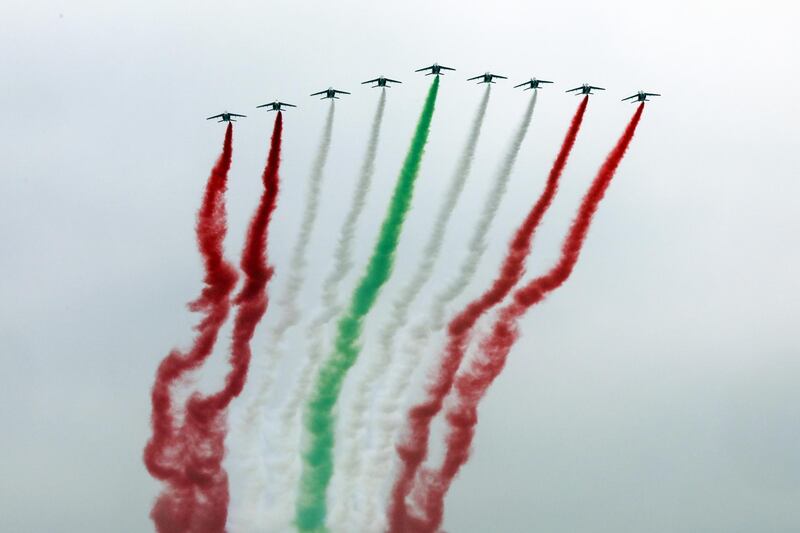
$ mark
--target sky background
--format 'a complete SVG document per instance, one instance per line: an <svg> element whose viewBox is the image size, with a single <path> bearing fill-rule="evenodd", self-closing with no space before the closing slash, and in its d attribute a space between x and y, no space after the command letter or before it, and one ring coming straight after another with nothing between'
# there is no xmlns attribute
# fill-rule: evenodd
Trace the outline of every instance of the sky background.
<svg viewBox="0 0 800 533"><path fill-rule="evenodd" d="M247 222L258 199L272 116L254 106L278 98L300 106L286 113L281 197L271 231L270 254L277 271L269 292L279 295L302 208L308 171L328 104L306 95L333 85L354 94L339 101L319 220L309 247L311 264L300 302L312 315L357 172L379 92L358 84L381 73L405 82L390 90L373 189L359 231L356 271L346 281L346 295L370 250L430 80L411 71L436 61L459 69L444 77L412 208L398 251L398 266L367 324L366 355L393 293L410 277L482 90L464 79L490 69L511 78L494 86L473 171L452 221L437 272L413 312L422 315L432 289L443 284L458 266L474 217L529 95L510 87L532 76L557 81L543 90L507 194L491 231L492 244L460 305L489 284L511 233L537 195L579 99L562 91L587 81L609 89L593 97L556 201L539 231L528 272L542 272L553 260L580 198L635 107L618 101L641 88L665 95L648 105L634 141L596 217L578 266L567 284L522 320L523 336L482 406L473 458L457 480L448 499L445 526L450 532L794 532L800 530L800 253L798 247L800 179L797 3L786 1L516 1L292 2L4 1L0 7L3 112L0 151L6 170L0 185L0 452L0 530L11 532L150 532L149 508L159 489L142 464L141 451L149 435L149 392L157 364L172 346L187 346L195 318L184 307L200 290L202 271L193 236L194 217L210 168L219 152L224 127L203 119L225 109L250 116L236 124L229 192L228 256L237 261ZM225 341L201 376L205 387L217 384L224 369ZM256 356L265 353L264 330L278 314L273 307L253 343Z"/></svg>

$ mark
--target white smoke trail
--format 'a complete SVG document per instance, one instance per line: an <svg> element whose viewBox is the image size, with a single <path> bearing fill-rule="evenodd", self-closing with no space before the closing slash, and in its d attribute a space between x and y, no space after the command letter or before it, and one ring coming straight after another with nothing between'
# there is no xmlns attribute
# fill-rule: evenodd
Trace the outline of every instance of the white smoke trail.
<svg viewBox="0 0 800 533"><path fill-rule="evenodd" d="M307 262L307 249L317 216L323 175L331 143L335 106L332 99L326 118L316 157L313 163L308 182L307 198L300 225L300 230L291 255L287 284L280 299L277 303L283 314L279 322L270 331L269 344L265 358L252 361L258 365L259 382L239 423L245 480L241 504L236 519L237 531L257 531L263 529L262 508L267 488L268 474L261 447L265 428L264 414L267 401L275 379L275 372L282 355L282 345L286 332L299 321L299 314L297 300L304 281Z"/></svg>
<svg viewBox="0 0 800 533"><path fill-rule="evenodd" d="M462 293L473 277L487 245L487 237L489 229L507 189L508 182L522 144L526 136L536 103L538 91L534 89L533 93L520 123L511 140L507 151L495 176L493 186L486 199L482 212L469 243L468 253L461 265L458 276L436 295L427 318L415 324L411 329L403 349L403 355L395 360L387 373L386 382L382 390L377 410L379 419L375 442L366 457L364 470L357 483L367 497L362 515L369 528L362 531L382 531L385 517L382 511L385 483L392 471L394 453L393 442L402 422L402 410L414 371L419 364L428 341L433 334L443 329L445 325L445 313L449 304Z"/></svg>
<svg viewBox="0 0 800 533"><path fill-rule="evenodd" d="M353 401L345 410L350 416L342 433L341 446L342 453L338 454L334 473L341 488L333 491L339 496L334 502L330 523L351 530L366 531L359 528L353 529L350 525L354 517L360 514L356 512L355 505L371 496L361 489L370 489L356 484L362 468L362 452L367 440L367 427L371 393L375 383L392 361L396 336L407 323L409 309L424 286L430 279L439 256L447 227L456 204L463 190L470 172L490 96L491 86L487 84L469 131L466 143L459 157L447 191L440 206L429 238L422 252L421 260L410 282L401 291L393 303L390 317L380 332L378 351L365 360L367 366L364 373L358 378ZM363 527L372 527L373 523L367 520Z"/></svg>

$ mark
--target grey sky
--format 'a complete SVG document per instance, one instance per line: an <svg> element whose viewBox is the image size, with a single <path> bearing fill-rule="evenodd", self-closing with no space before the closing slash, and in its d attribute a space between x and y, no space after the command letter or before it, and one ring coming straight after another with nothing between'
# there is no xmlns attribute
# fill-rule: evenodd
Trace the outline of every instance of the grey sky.
<svg viewBox="0 0 800 533"><path fill-rule="evenodd" d="M318 226L309 248L312 261L300 303L313 310L358 167L379 93L358 84L381 73L404 81L390 91L374 183L364 217L368 222L382 217L429 80L410 71L438 60L459 70L444 77L426 155L394 274L367 325L367 353L392 292L407 282L482 91L464 79L490 69L511 78L495 85L472 174L457 209L432 286L441 285L458 263L470 223L528 96L510 87L533 75L558 82L541 92L533 122L495 226L491 248L465 298L477 295L494 273L508 237L539 190L578 99L562 92L585 81L609 88L592 99L560 192L537 237L529 271L542 271L552 261L579 199L634 108L618 101L639 89L664 93L646 109L636 137L602 205L578 266L569 282L523 320L523 337L483 405L473 457L449 497L445 526L451 532L787 532L800 530L800 289L799 130L797 4L787 1L535 2L500 0L473 5L463 2L131 2L6 0L1 7L0 60L4 116L0 144L5 176L0 182L0 419L0 530L12 532L139 532L152 530L148 510L159 488L142 467L141 450L149 434L149 392L155 367L170 347L187 345L195 319L184 306L200 289L201 269L193 238L194 217L206 177L222 143L223 127L202 119L225 109L250 115L236 125L229 195L229 256L237 260L247 221L257 201L272 116L253 107L278 98L301 106L285 114L283 184L269 252L278 271L269 292L279 295L302 204L306 180L327 104L306 96L331 85L354 93L339 101ZM362 224L357 251L360 267L372 247L376 224ZM202 374L203 385L216 385L224 367L224 348ZM263 321L253 347L264 354L264 328L276 312Z"/></svg>

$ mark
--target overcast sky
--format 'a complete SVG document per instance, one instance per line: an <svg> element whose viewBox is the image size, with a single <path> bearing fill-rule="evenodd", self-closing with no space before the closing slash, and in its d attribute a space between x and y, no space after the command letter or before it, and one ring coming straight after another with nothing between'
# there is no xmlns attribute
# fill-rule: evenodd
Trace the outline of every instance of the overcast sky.
<svg viewBox="0 0 800 533"><path fill-rule="evenodd" d="M522 321L523 336L482 407L474 454L448 498L445 526L450 532L800 532L800 251L800 153L797 3L789 1L716 0L531 2L377 1L300 2L4 1L0 7L3 117L0 144L5 176L0 181L0 441L0 530L18 533L136 533L153 530L147 514L159 488L142 466L141 451L149 435L149 391L157 363L172 346L187 346L195 318L184 307L201 289L201 266L193 239L194 217L208 172L220 149L224 128L203 118L227 110L250 115L235 126L229 196L229 256L237 259L247 221L257 202L272 116L254 106L277 98L299 105L285 115L283 184L269 250L277 271L269 292L279 293L303 204L305 182L328 104L306 95L332 85L354 93L338 102L331 154L324 180L320 219L309 247L312 261L301 304L313 312L364 147L378 92L358 84L381 73L405 82L390 90L372 194L359 232L357 271L368 256L430 79L411 72L436 60L459 69L444 77L410 217L400 243L397 268L368 322L367 348L395 290L410 276L482 90L464 79L490 69L511 78L494 86L473 172L447 234L446 249L429 288L441 286L456 267L494 170L528 97L511 86L533 76L557 81L541 92L533 122L493 230L490 249L460 304L486 287L499 263L508 238L538 193L579 98L562 91L586 81L609 89L593 97L555 204L541 227L528 271L541 272L551 263L579 199L635 107L618 101L641 88L664 94L647 107L632 146L607 194L571 280ZM220 348L202 376L211 385L222 375L225 350ZM278 314L272 308L253 343L257 355L265 350L264 327ZM422 297L412 312L422 314L429 299Z"/></svg>

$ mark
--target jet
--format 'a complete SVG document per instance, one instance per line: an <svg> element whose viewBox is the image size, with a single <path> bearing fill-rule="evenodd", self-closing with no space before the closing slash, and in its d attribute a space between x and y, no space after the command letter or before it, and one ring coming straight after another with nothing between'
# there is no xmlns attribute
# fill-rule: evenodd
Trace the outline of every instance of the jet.
<svg viewBox="0 0 800 533"><path fill-rule="evenodd" d="M233 113L226 112L213 116L207 118L206 120L210 120L213 119L218 118L221 119L217 122L230 122L237 121L233 117L247 117L244 115Z"/></svg>
<svg viewBox="0 0 800 533"><path fill-rule="evenodd" d="M340 99L336 94L352 94L345 91L337 90L331 87L327 89L316 93L313 93L309 96L326 95L320 99Z"/></svg>
<svg viewBox="0 0 800 533"><path fill-rule="evenodd" d="M362 82L362 84L377 83L370 88L385 87L391 87L391 85L388 85L388 82L395 83L402 83L401 81L397 80L390 79L383 76L379 76L378 78Z"/></svg>
<svg viewBox="0 0 800 533"><path fill-rule="evenodd" d="M638 91L637 94L622 99L622 101L631 100L634 102L642 102L651 101L646 97L651 96L661 96L660 94L654 93L650 93L642 91ZM632 100L634 98L637 100Z"/></svg>
<svg viewBox="0 0 800 533"><path fill-rule="evenodd" d="M513 87L516 88L527 86L522 90L536 89L540 88L540 84L549 84L553 83L552 81L542 80L538 79L534 77L529 80L518 85Z"/></svg>
<svg viewBox="0 0 800 533"><path fill-rule="evenodd" d="M281 111L283 110L282 106L293 107L298 107L295 105L278 101L273 101L273 102L260 105L257 106L257 108L269 107L268 111Z"/></svg>
<svg viewBox="0 0 800 533"><path fill-rule="evenodd" d="M430 72L425 75L438 75L445 73L440 71L444 70L448 70L455 71L455 68L448 67L434 63L433 65L415 70L415 72L420 72L430 70Z"/></svg>
<svg viewBox="0 0 800 533"><path fill-rule="evenodd" d="M604 88L588 85L590 84L583 84L582 86L564 91L567 92L580 91L580 93L575 94L593 95L592 90L605 90Z"/></svg>
<svg viewBox="0 0 800 533"><path fill-rule="evenodd" d="M478 83L497 83L493 81L494 78L503 79L507 79L507 77L490 73L491 72L485 72L484 74L467 79L467 81L471 81L481 79Z"/></svg>

